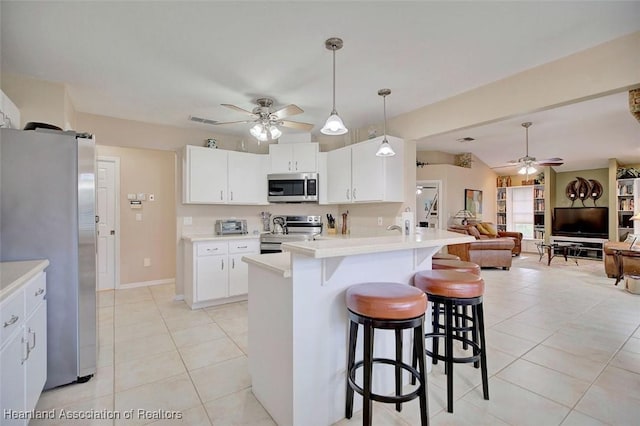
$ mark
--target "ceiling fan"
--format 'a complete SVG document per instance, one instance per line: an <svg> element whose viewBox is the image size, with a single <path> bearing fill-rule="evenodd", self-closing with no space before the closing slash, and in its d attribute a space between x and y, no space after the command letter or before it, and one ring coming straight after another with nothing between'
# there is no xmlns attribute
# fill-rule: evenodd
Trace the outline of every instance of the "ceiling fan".
<svg viewBox="0 0 640 426"><path fill-rule="evenodd" d="M281 126L305 131L309 131L313 128L312 124L286 120L284 118L305 112L295 104L291 104L276 110L272 109L274 101L270 98L265 98L256 99L257 106L251 111L229 104L221 104L221 105L249 116L246 120L223 122L216 121L193 116L188 117L192 121L201 122L206 124L219 125L246 123L256 123L250 130L251 135L255 137L259 142L277 139L283 134L277 126Z"/></svg>
<svg viewBox="0 0 640 426"><path fill-rule="evenodd" d="M505 165L493 168L497 168L519 166L518 174L529 175L534 173L538 170L533 166L537 165L542 166L558 166L563 164L564 160L556 157L547 159L538 160L534 157L530 156L528 150L528 129L534 123L530 122L525 122L520 125L526 129L526 147L525 156L521 157L516 160L511 160Z"/></svg>

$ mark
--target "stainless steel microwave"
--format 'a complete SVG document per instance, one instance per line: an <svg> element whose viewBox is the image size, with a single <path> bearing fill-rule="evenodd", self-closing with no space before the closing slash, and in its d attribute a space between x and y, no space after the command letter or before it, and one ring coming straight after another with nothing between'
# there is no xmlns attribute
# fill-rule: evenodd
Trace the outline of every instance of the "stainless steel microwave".
<svg viewBox="0 0 640 426"><path fill-rule="evenodd" d="M286 173L284 174L268 174L268 202L292 203L309 202L318 203L318 173Z"/></svg>

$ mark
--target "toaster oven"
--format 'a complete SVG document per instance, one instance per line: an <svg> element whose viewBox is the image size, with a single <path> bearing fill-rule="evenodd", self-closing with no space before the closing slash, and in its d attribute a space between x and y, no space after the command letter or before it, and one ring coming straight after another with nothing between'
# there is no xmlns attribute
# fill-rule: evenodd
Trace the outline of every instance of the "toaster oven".
<svg viewBox="0 0 640 426"><path fill-rule="evenodd" d="M225 235L244 234L248 234L247 227L247 223L245 219L240 220L236 219L226 219L224 220L216 220L215 225L215 233L218 235Z"/></svg>

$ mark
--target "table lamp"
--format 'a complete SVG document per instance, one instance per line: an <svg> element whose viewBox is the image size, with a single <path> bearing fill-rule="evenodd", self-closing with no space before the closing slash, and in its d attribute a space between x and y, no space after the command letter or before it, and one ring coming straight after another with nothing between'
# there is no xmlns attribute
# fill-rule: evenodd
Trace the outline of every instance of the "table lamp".
<svg viewBox="0 0 640 426"><path fill-rule="evenodd" d="M468 223L468 219L473 218L475 217L473 213L468 210L460 210L455 214L454 218L456 219L460 219L460 224L463 225L467 225Z"/></svg>

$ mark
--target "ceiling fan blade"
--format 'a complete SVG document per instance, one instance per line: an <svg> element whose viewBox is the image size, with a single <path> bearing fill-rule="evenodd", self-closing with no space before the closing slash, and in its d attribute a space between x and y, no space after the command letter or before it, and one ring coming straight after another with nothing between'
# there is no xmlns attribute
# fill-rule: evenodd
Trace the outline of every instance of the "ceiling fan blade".
<svg viewBox="0 0 640 426"><path fill-rule="evenodd" d="M556 157L557 158L552 158L539 160L536 162L538 165L545 166L559 166L563 164L564 164L564 160Z"/></svg>
<svg viewBox="0 0 640 426"><path fill-rule="evenodd" d="M297 129L300 130L309 131L315 126L312 124L299 122L284 120L277 122L280 124L285 127Z"/></svg>
<svg viewBox="0 0 640 426"><path fill-rule="evenodd" d="M210 123L208 124L219 125L235 124L244 123L251 123L255 121L253 120L242 120L240 121L224 122L220 122Z"/></svg>
<svg viewBox="0 0 640 426"><path fill-rule="evenodd" d="M512 163L508 164L505 164L497 166L491 167L491 169L496 169L500 168L513 167L517 166L517 163Z"/></svg>
<svg viewBox="0 0 640 426"><path fill-rule="evenodd" d="M282 119L286 117L295 115L300 114L304 112L302 109L297 106L293 104L290 104L270 114L272 116L276 118L277 119Z"/></svg>
<svg viewBox="0 0 640 426"><path fill-rule="evenodd" d="M226 107L237 111L243 113L253 116L257 116L253 112L249 111L231 104L221 104L221 105Z"/></svg>

